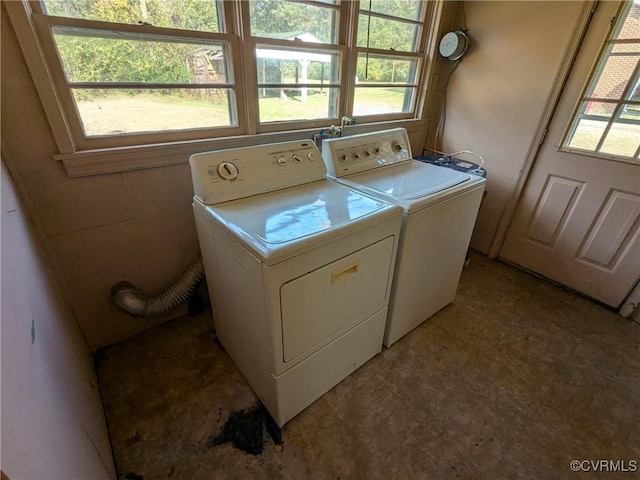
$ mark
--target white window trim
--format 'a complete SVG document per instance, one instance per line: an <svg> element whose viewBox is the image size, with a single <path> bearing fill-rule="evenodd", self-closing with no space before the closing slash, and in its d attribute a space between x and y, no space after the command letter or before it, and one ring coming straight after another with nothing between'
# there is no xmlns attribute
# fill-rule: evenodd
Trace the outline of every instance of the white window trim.
<svg viewBox="0 0 640 480"><path fill-rule="evenodd" d="M237 81L238 125L225 131L216 129L216 137L202 139L197 129L193 138L185 138L185 131L179 132L180 140L175 140L168 131L150 135L149 139L159 139L156 143L122 146L117 143L98 148L88 148L76 142L72 128L65 114L63 101L55 88L56 80L47 62L45 51L40 41L28 0L4 3L60 152L53 158L62 161L69 177L104 174L187 163L191 154L213 149L238 147L270 142L312 138L319 129L329 129L333 119L323 119L315 121L287 122L257 125L247 119L258 120L255 102L244 101L245 89L253 95L253 87L257 88L257 78L255 74L255 58L244 54L244 64L236 61L233 76ZM344 133L353 134L400 126L407 128L409 133L422 134L429 123L423 119L424 100L428 92L426 80L433 77L433 62L429 61L423 45L431 45L429 54L434 54L432 46L436 44L444 2L439 0L426 5L424 29L418 53L405 55L415 57L422 63L416 89L413 112L406 114L393 114L367 117L357 116L358 125L347 127ZM345 41L349 35L353 43L357 32L349 30L351 22L339 22L338 44L308 44L309 48L317 49L340 50L345 57L341 79L341 94L338 111L345 112L353 106L353 88L345 88L350 71L355 72L358 48L353 48L354 55L348 56ZM228 34L211 34L227 39L233 46L239 39L262 42L263 38L253 38L239 25L229 26L229 32L240 31L242 35ZM240 6L241 2L226 2L236 9L235 18L226 7L224 22L229 25L229 20L248 17L248 9ZM357 15L359 2L349 1L335 7L343 16L348 8L352 15ZM383 54L388 54L387 50L379 50Z"/></svg>
<svg viewBox="0 0 640 480"><path fill-rule="evenodd" d="M565 153L578 155L586 157L590 157L605 161L609 161L634 165L638 165L639 161L638 159L634 158L618 156L611 154L603 152L596 152L589 150L585 150L561 145L556 149L559 151Z"/></svg>

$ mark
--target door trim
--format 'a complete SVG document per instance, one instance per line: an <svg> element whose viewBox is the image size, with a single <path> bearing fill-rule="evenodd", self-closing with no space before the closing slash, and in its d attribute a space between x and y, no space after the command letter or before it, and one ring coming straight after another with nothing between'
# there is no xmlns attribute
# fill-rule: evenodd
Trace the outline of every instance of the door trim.
<svg viewBox="0 0 640 480"><path fill-rule="evenodd" d="M489 251L488 257L494 259L498 257L505 242L508 231L516 212L516 208L545 138L550 124L559 102L597 6L599 0L590 0L585 2L579 17L574 26L571 36L572 40L565 50L560 68L554 80L551 91L547 99L543 113L538 123L535 135L528 149L524 164L516 181L511 187L505 208Z"/></svg>

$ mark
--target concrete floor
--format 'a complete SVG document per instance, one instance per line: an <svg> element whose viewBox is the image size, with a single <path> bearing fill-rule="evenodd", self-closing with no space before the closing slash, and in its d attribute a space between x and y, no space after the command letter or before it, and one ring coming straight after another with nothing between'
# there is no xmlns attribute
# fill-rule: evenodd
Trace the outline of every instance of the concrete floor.
<svg viewBox="0 0 640 480"><path fill-rule="evenodd" d="M256 405L256 397L215 338L210 312L169 322L99 352L98 367L107 417L120 479L443 479L456 478L471 479L638 478L640 468L634 473L572 473L571 460L611 460L625 463L608 464L608 469L633 469L634 462L640 463L640 325L558 287L478 254L472 254L470 266L464 270L456 300L393 346L379 354L284 426L282 445L276 445L266 436L262 455L250 455L229 444L208 446L209 439L220 433L230 413Z"/></svg>

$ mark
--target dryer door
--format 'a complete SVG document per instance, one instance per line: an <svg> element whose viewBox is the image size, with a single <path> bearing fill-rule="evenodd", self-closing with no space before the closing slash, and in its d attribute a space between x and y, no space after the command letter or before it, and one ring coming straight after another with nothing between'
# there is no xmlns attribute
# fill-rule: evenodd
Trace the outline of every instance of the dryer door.
<svg viewBox="0 0 640 480"><path fill-rule="evenodd" d="M283 350L284 362L288 362L303 354L311 353L368 317L386 304L394 241L394 237L389 237L357 252L288 282L283 285L280 291L281 303Z"/></svg>

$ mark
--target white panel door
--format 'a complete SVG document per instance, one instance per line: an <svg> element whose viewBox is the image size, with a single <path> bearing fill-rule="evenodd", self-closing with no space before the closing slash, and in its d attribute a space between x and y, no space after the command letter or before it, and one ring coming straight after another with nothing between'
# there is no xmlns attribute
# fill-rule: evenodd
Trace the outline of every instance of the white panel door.
<svg viewBox="0 0 640 480"><path fill-rule="evenodd" d="M535 272L613 307L619 307L640 277L640 167L637 163L628 163L561 151L557 148L561 141L583 87L608 32L611 19L615 16L618 2L600 2L548 130L546 137L521 197L504 245L500 253L501 258ZM640 138L629 139L640 144Z"/></svg>

